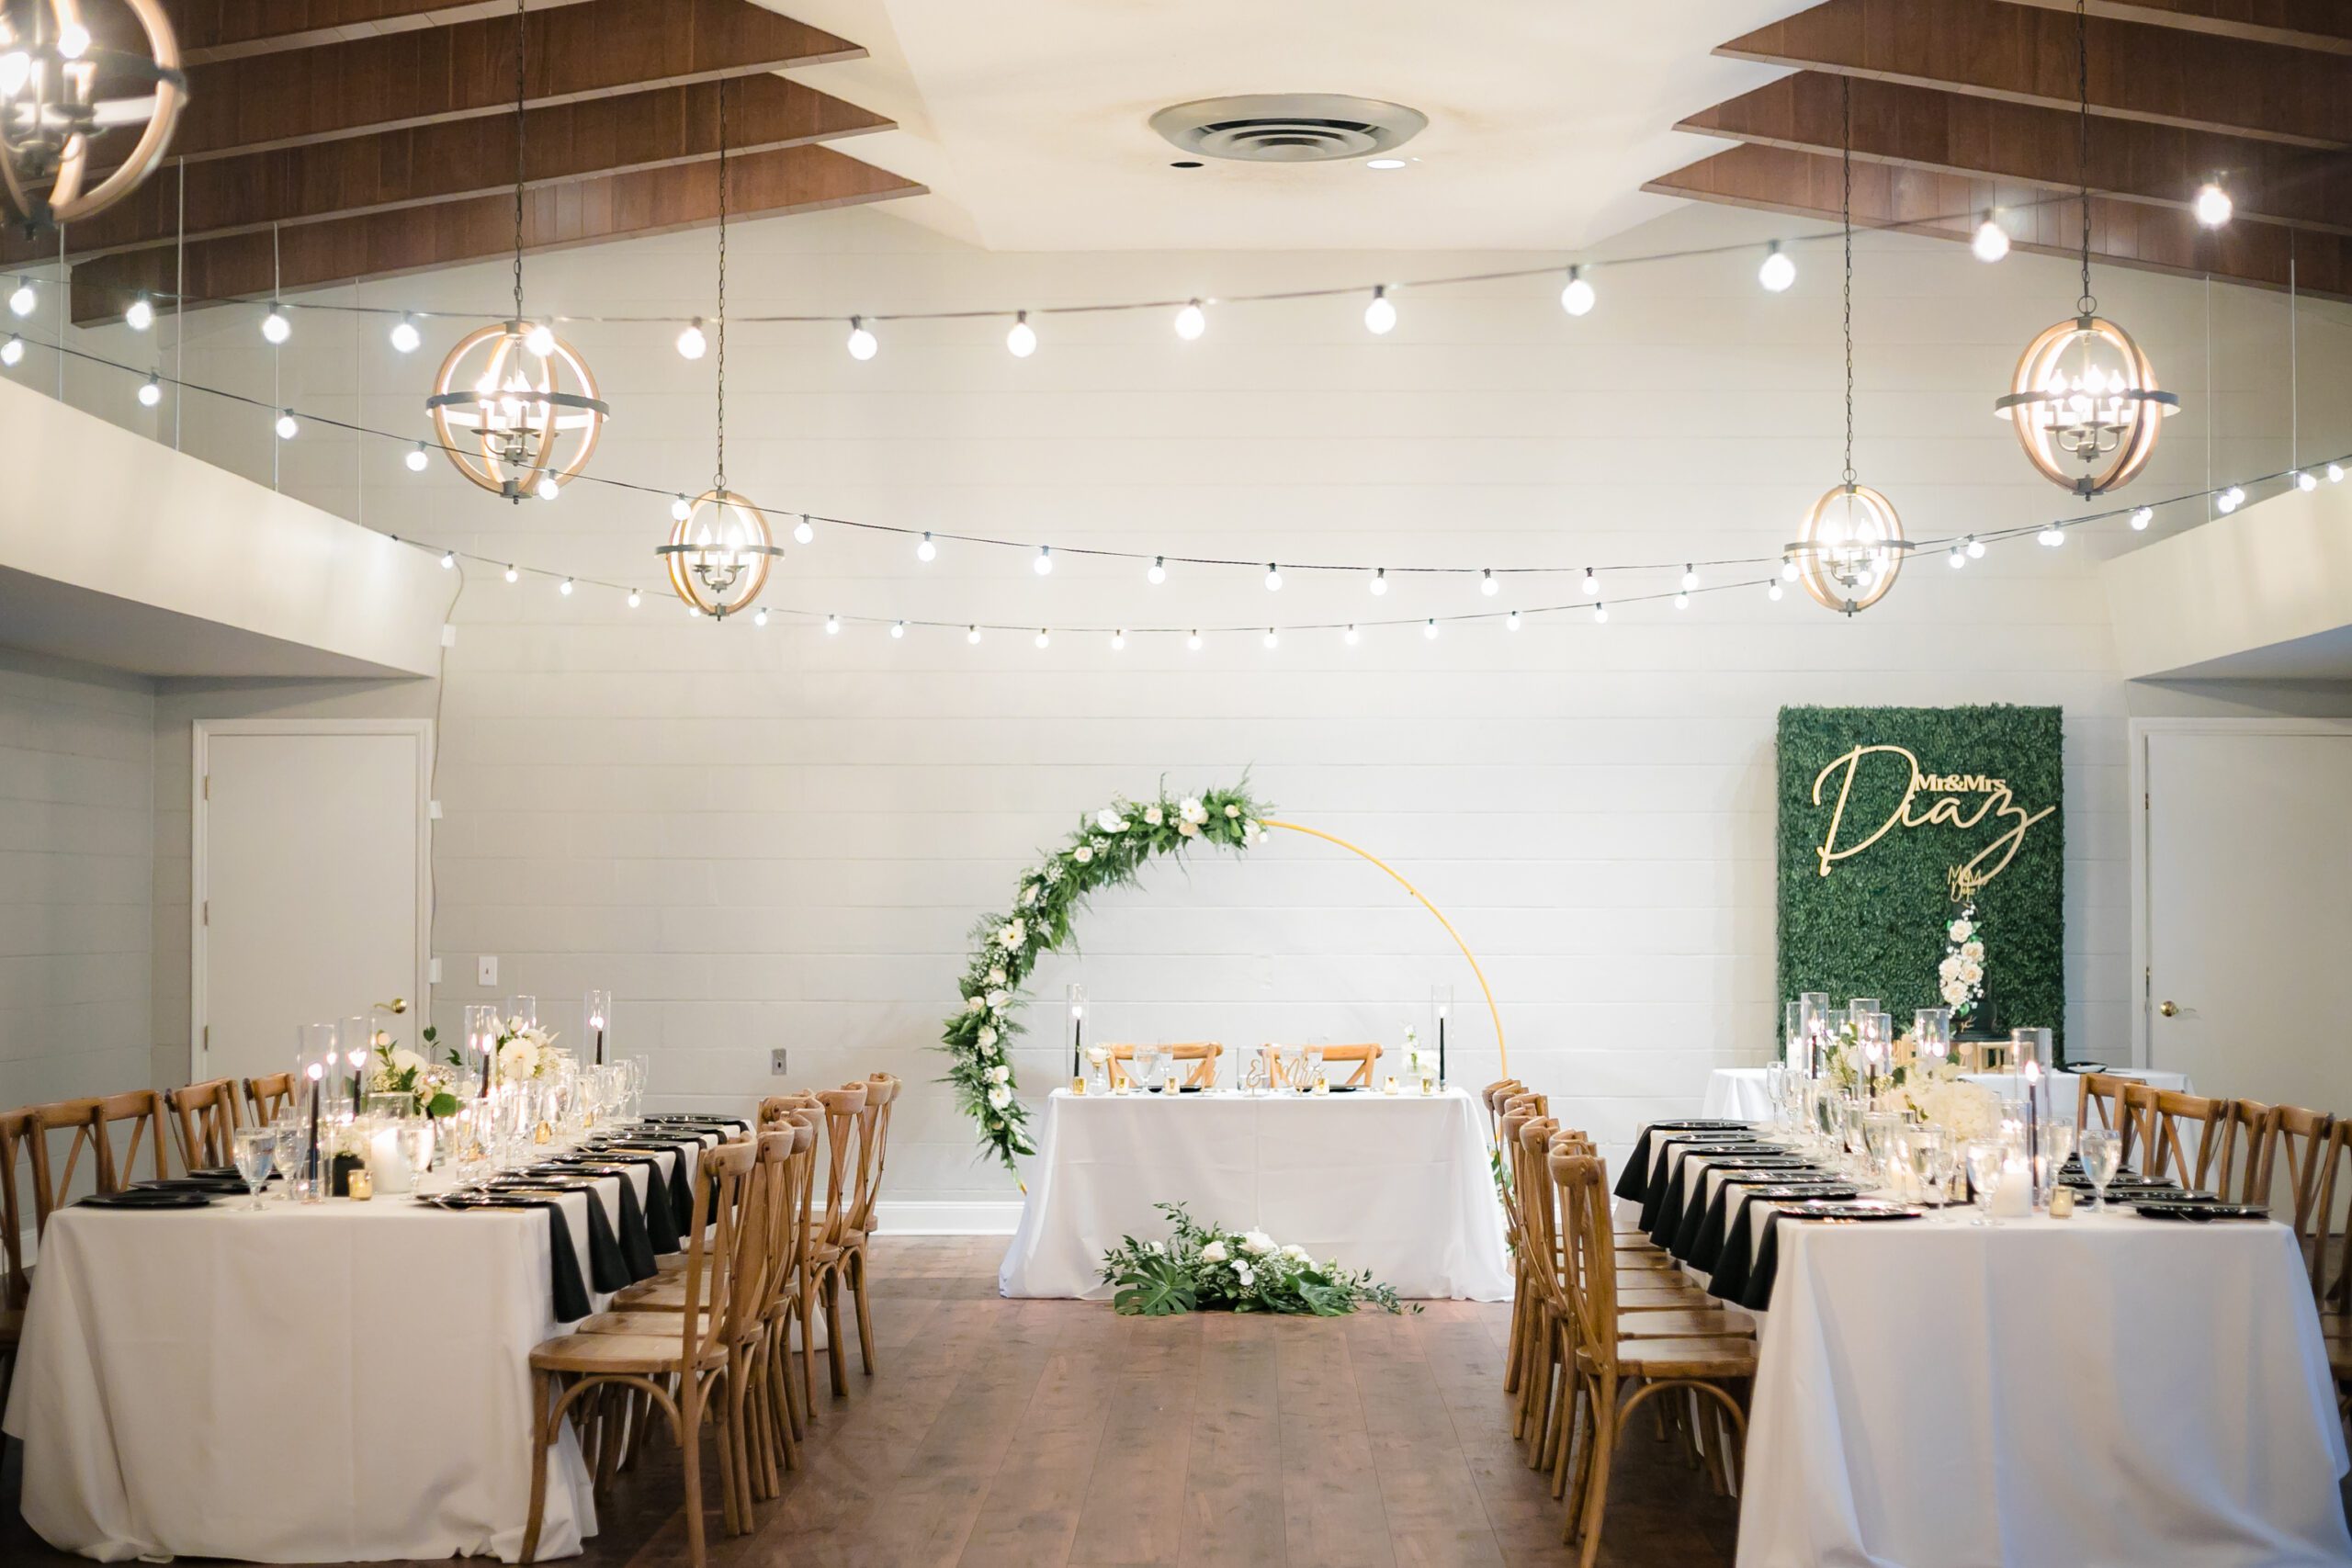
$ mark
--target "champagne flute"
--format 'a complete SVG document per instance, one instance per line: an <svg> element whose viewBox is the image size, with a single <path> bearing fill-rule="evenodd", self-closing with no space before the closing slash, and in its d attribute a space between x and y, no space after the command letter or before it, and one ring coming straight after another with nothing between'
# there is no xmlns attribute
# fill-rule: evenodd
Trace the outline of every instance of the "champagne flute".
<svg viewBox="0 0 2352 1568"><path fill-rule="evenodd" d="M2085 1128L2079 1134L2081 1164L2094 1189L2088 1206L2096 1208L2105 1204L2107 1188L2120 1168L2121 1143L2116 1132L2107 1129Z"/></svg>
<svg viewBox="0 0 2352 1568"><path fill-rule="evenodd" d="M307 1179L307 1128L301 1118L288 1113L272 1127L273 1162L284 1178L283 1196L289 1203L300 1201Z"/></svg>
<svg viewBox="0 0 2352 1568"><path fill-rule="evenodd" d="M258 1126L237 1129L234 1134L234 1156L236 1167L249 1191L248 1210L258 1212L262 1207L261 1192L272 1168L277 1144L277 1134L273 1129Z"/></svg>
<svg viewBox="0 0 2352 1568"><path fill-rule="evenodd" d="M1973 1226L1997 1226L1998 1222L1993 1212L1994 1200L2003 1179L2008 1150L2006 1143L1996 1141L1979 1141L1967 1144L1965 1150L1966 1168L1976 1196L1979 1216L1971 1222Z"/></svg>

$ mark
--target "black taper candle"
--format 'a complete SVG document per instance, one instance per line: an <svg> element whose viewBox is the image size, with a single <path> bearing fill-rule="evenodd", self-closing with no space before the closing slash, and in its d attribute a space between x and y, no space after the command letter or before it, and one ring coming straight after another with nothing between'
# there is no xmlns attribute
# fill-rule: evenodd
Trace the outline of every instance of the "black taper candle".
<svg viewBox="0 0 2352 1568"><path fill-rule="evenodd" d="M1442 1009L1437 1019L1439 1081L1442 1087L1446 1080L1446 1012Z"/></svg>
<svg viewBox="0 0 2352 1568"><path fill-rule="evenodd" d="M1082 1043L1083 1020L1082 1014L1073 1019L1073 1078L1083 1077L1083 1050Z"/></svg>
<svg viewBox="0 0 2352 1568"><path fill-rule="evenodd" d="M312 1192L317 1195L320 1177L320 1147L319 1134L321 1115L321 1097L323 1068L312 1070L309 1138L306 1160L306 1173L312 1185Z"/></svg>
<svg viewBox="0 0 2352 1568"><path fill-rule="evenodd" d="M595 1032L595 1048L594 1066L601 1066L605 1065L605 1032L600 1023Z"/></svg>

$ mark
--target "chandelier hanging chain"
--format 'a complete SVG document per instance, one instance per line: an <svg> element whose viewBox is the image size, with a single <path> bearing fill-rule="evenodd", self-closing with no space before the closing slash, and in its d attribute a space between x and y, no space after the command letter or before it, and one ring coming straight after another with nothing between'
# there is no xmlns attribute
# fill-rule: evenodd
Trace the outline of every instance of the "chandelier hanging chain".
<svg viewBox="0 0 2352 1568"><path fill-rule="evenodd" d="M2076 0L2078 103L2078 182L2080 186L2081 252L2081 283L2077 314L2087 317L2097 313L2097 301L2091 287L2092 203L2088 175L2089 130L2086 0Z"/></svg>
<svg viewBox="0 0 2352 1568"><path fill-rule="evenodd" d="M527 0L515 0L515 65L514 75L516 111L514 143L515 179L514 207L514 257L513 266L514 320L521 322L524 313L524 267L526 194L526 99Z"/></svg>
<svg viewBox="0 0 2352 1568"><path fill-rule="evenodd" d="M1841 213L1843 238L1843 321L1845 390L1845 440L1843 481L1850 490L1857 479L1853 457L1854 435L1854 359L1852 313L1853 254L1851 210L1851 77L1840 76L1843 123L1841 158L1842 190Z"/></svg>
<svg viewBox="0 0 2352 1568"><path fill-rule="evenodd" d="M727 310L726 287L729 204L728 79L721 77L718 85L718 257L716 345L716 465L714 490L727 491L725 401Z"/></svg>

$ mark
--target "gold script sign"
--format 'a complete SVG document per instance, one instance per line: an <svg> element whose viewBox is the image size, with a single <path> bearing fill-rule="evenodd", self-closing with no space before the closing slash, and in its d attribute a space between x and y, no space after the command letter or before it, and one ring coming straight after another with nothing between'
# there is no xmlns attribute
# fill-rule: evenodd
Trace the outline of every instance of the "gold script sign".
<svg viewBox="0 0 2352 1568"><path fill-rule="evenodd" d="M1862 852L1895 829L1946 825L1966 831L1992 820L2000 832L1966 863L1950 869L1951 897L1959 899L1972 897L2012 862L2030 828L2056 811L2055 805L2032 812L2016 802L2005 779L1973 773L1932 775L1923 773L1915 754L1899 745L1857 745L1822 769L1813 786L1813 804L1822 805L1825 786L1832 774L1842 774L1827 827L1816 852L1820 875L1826 877L1835 864ZM1894 810L1866 837L1842 847L1838 840L1856 778L1871 757L1887 759L1878 768L1899 763L1907 773L1903 795ZM1922 795L1935 795L1922 811L1914 808Z"/></svg>

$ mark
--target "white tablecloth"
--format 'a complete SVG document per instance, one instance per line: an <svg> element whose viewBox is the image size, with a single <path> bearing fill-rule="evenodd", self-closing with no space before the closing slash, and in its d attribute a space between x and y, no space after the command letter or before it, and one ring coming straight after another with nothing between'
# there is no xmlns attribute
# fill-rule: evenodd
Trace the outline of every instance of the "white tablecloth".
<svg viewBox="0 0 2352 1568"><path fill-rule="evenodd" d="M2347 1466L2324 1348L2291 1234L2277 1224L2167 1224L2116 1213L2006 1222L1993 1228L1921 1221L1878 1225L1778 1224L1779 1272L1764 1332L1750 1424L1737 1557L1742 1568L1810 1568L1824 1563L1918 1568L2140 1568L2157 1563L2248 1568L2352 1562L2336 1482Z"/></svg>
<svg viewBox="0 0 2352 1568"><path fill-rule="evenodd" d="M1700 1115L1755 1121L1769 1121L1773 1113L1767 1093L1764 1067L1719 1067L1712 1073L1702 1099ZM2144 1082L2156 1089L2194 1092L2186 1075L2145 1069L2108 1068L2110 1075ZM1980 1082L2007 1097L2022 1098L2015 1075L1998 1073L1966 1075L1972 1082ZM2053 1087L2056 1106L2071 1120L2076 1091L2071 1074L2061 1072Z"/></svg>
<svg viewBox="0 0 2352 1568"><path fill-rule="evenodd" d="M175 1554L286 1563L519 1555L530 1490L529 1350L554 1334L548 1219L543 1209L453 1213L381 1196L245 1212L241 1197L196 1213L60 1210L44 1235L4 1429L24 1440L22 1513L44 1540L102 1562ZM596 1527L589 1480L569 1429L552 1458L539 1558L575 1554ZM560 1198L584 1281L590 1280L585 1190ZM617 1178L597 1183L609 1219L618 1216ZM641 1199L648 1172L631 1175Z"/></svg>
<svg viewBox="0 0 2352 1568"><path fill-rule="evenodd" d="M1236 1230L1257 1228L1351 1270L1366 1269L1406 1297L1508 1300L1512 1281L1488 1160L1485 1111L1458 1087L1430 1097L1371 1093L1250 1098L1235 1094L1077 1096L1057 1089L1046 1105L1041 1146L1020 1225L1001 1269L1000 1287L1007 1297L1109 1297L1112 1290L1098 1280L1102 1254L1125 1235L1155 1240L1167 1233L1154 1202L1185 1201L1193 1219Z"/></svg>

